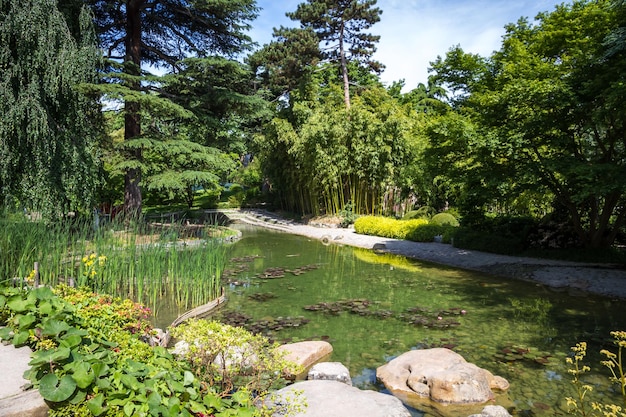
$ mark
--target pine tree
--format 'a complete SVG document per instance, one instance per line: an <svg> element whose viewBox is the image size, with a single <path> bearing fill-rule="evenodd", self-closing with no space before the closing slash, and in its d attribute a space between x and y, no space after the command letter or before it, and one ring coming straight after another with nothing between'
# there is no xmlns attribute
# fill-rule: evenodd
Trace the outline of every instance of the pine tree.
<svg viewBox="0 0 626 417"><path fill-rule="evenodd" d="M122 62L122 74L117 74L126 89L113 88L108 91L122 94L125 105L125 118L124 137L127 142L141 137L141 110L158 98L149 93L156 85L147 86L142 81L142 65L149 64L158 67L168 67L176 71L177 62L188 56L206 56L216 54L231 56L250 48L250 39L244 32L250 27L246 22L256 17L257 11L254 0L211 0L201 1L165 0L157 2L145 0L89 0L96 17L96 22L102 47L106 52L107 57ZM142 146L133 146L129 151L125 179L124 205L126 214L132 216L140 214L142 202L141 187L141 170ZM143 91L147 94L136 94Z"/></svg>
<svg viewBox="0 0 626 417"><path fill-rule="evenodd" d="M381 64L371 59L376 49L375 45L381 37L364 32L380 20L382 10L376 7L377 0L307 0L308 2L299 4L295 12L286 14L293 20L299 20L304 28L312 28L326 47L322 51L325 58L332 62L338 62L340 66L344 92L344 100L346 107L350 109L350 84L348 66L349 61L356 61L367 66L376 73L381 72L383 68Z"/></svg>

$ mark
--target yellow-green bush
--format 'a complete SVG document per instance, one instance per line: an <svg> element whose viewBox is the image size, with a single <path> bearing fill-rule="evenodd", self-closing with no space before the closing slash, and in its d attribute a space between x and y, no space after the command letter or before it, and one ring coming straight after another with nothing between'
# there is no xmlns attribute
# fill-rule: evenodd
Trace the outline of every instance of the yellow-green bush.
<svg viewBox="0 0 626 417"><path fill-rule="evenodd" d="M402 220L397 220L389 218L377 216L362 216L357 219L354 224L355 231L360 234L371 235L399 239L404 239L418 227L428 224L428 221L424 219Z"/></svg>

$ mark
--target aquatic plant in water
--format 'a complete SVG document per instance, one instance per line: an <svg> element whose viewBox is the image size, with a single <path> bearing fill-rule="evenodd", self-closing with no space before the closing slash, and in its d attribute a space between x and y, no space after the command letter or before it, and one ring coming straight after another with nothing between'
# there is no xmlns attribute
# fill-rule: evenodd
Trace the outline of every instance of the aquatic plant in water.
<svg viewBox="0 0 626 417"><path fill-rule="evenodd" d="M286 317L266 318L257 320L253 320L250 316L234 311L229 311L221 314L218 318L219 321L230 326L242 327L254 334L260 334L269 338L273 337L273 333L290 328L295 328L300 327L308 323L309 319L302 317Z"/></svg>
<svg viewBox="0 0 626 417"><path fill-rule="evenodd" d="M530 362L542 365L547 365L550 363L550 359L552 355L546 352L543 352L535 348L528 347L512 344L508 344L500 349L494 356L497 361L505 363L509 363L521 361Z"/></svg>
<svg viewBox="0 0 626 417"><path fill-rule="evenodd" d="M390 310L374 310L370 309L371 305L376 303L366 299L352 299L333 302L322 302L302 307L308 311L321 312L332 315L338 315L343 312L347 312L358 315L382 319L395 318L406 322L410 324L427 328L435 328L442 329L459 326L461 323L450 316L466 315L466 310L459 308L455 308L435 310L423 307L414 307L406 309L404 313L395 313Z"/></svg>
<svg viewBox="0 0 626 417"><path fill-rule="evenodd" d="M10 285L24 285L24 280L14 280L13 277L27 277L36 262L39 266L39 284L52 285L75 282L97 292L132 298L136 301L149 305L158 315L157 304L162 299L171 299L170 303L187 308L207 303L221 294L221 274L227 259L228 246L218 238L210 238L188 242L159 242L159 235L150 233L150 225L136 223L129 228L122 224L109 224L94 231L91 221L69 221L65 219L53 224L44 224L20 218L0 218L0 226L4 230L0 237L0 248L3 252L0 262L0 278Z"/></svg>

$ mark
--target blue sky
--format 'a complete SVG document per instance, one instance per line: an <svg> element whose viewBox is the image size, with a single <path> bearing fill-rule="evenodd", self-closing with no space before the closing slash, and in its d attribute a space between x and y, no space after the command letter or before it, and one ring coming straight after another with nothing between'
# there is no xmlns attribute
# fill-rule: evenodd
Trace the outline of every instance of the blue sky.
<svg viewBox="0 0 626 417"><path fill-rule="evenodd" d="M499 49L505 25L516 21L522 16L527 17L532 21L538 12L552 11L556 5L564 2L553 0L378 0L377 6L382 9L381 21L372 27L370 33L382 36L374 58L386 65L386 69L381 78L384 83L389 84L394 81L405 79L405 90L415 88L418 83L427 81L429 63L439 55L443 57L449 48L458 44L466 51L488 56L495 50ZM262 9L258 18L252 23L253 29L250 33L254 41L262 45L271 41L272 29L281 25L288 27L296 27L298 23L287 18L284 13L294 11L298 4L306 0L257 0L257 5Z"/></svg>

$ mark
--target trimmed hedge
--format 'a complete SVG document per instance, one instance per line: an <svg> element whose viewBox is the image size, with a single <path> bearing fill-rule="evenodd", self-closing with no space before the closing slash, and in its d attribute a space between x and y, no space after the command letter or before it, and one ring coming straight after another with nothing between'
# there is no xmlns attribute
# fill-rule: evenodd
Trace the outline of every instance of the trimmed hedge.
<svg viewBox="0 0 626 417"><path fill-rule="evenodd" d="M402 220L408 220L420 218L425 219L429 219L433 217L437 213L435 209L431 207L427 206L423 206L416 210L410 211L403 216Z"/></svg>
<svg viewBox="0 0 626 417"><path fill-rule="evenodd" d="M436 236L442 236L442 241L446 241L445 238L447 234L448 236L447 242L449 242L450 233L448 232L451 226L440 225L434 224L426 224L416 228L407 235L406 239L409 240L419 242L433 242Z"/></svg>
<svg viewBox="0 0 626 417"><path fill-rule="evenodd" d="M354 226L356 233L370 235L399 239L407 239L407 235L414 232L415 229L428 224L428 221L424 219L402 220L397 220L379 216L362 216L355 221Z"/></svg>

